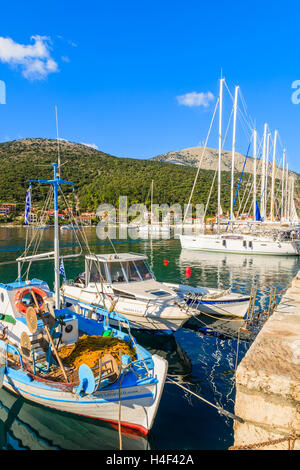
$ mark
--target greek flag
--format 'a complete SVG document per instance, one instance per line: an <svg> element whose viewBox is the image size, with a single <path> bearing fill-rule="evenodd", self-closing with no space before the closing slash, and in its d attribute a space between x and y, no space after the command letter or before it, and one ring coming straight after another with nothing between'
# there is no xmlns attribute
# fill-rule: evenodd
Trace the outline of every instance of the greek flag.
<svg viewBox="0 0 300 470"><path fill-rule="evenodd" d="M25 225L28 225L30 222L31 216L30 218L31 204L31 194L30 189L28 189L26 194L25 209Z"/></svg>
<svg viewBox="0 0 300 470"><path fill-rule="evenodd" d="M64 278L66 278L64 266L63 259L61 259L61 261L59 271L61 275L63 275Z"/></svg>

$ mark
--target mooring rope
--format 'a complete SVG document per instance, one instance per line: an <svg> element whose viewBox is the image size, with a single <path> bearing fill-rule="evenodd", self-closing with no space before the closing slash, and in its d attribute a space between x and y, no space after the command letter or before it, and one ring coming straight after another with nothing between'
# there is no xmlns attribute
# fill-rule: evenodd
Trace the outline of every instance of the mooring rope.
<svg viewBox="0 0 300 470"><path fill-rule="evenodd" d="M226 410L225 410L219 406L212 403L207 400L194 392L175 381L168 375L167 376L168 380L172 383L176 385L194 396L199 399L203 401L216 409L217 409L220 414L223 414L241 423L244 423L244 420L240 417Z"/></svg>

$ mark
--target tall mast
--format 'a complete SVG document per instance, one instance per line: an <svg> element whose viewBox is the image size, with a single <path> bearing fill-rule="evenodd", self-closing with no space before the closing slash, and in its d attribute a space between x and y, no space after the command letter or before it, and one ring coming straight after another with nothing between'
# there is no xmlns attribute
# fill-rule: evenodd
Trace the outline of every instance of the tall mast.
<svg viewBox="0 0 300 470"><path fill-rule="evenodd" d="M271 196L271 202L270 217L271 221L274 221L274 205L275 185L275 172L276 156L276 152L277 134L277 130L275 130L274 138L273 153L273 158L272 173L272 177Z"/></svg>
<svg viewBox="0 0 300 470"><path fill-rule="evenodd" d="M291 177L288 177L288 221L290 221L291 217L291 192L292 194L291 187Z"/></svg>
<svg viewBox="0 0 300 470"><path fill-rule="evenodd" d="M55 105L56 121L57 139L58 158L58 173L58 177L62 176L61 175L61 171L60 166L61 168L60 151L59 140L58 123L58 118L57 109L57 105Z"/></svg>
<svg viewBox="0 0 300 470"><path fill-rule="evenodd" d="M58 163L53 163L53 179L47 180L30 180L30 182L35 182L41 184L51 184L53 188L54 200L54 282L55 304L55 308L58 309L60 308L60 284L59 261L59 238L58 215L58 190L60 186L64 184L73 186L74 188L74 183L63 180L58 177L57 174Z"/></svg>
<svg viewBox="0 0 300 470"><path fill-rule="evenodd" d="M284 216L284 178L285 160L285 154L286 150L284 148L283 151L283 156L282 173L282 189L281 194L281 221L283 220Z"/></svg>
<svg viewBox="0 0 300 470"><path fill-rule="evenodd" d="M293 223L294 217L294 207L295 209L294 200L294 177L292 177L291 180L291 202L290 206L291 212L291 217Z"/></svg>
<svg viewBox="0 0 300 470"><path fill-rule="evenodd" d="M288 163L286 164L285 179L285 218L287 221L288 215Z"/></svg>
<svg viewBox="0 0 300 470"><path fill-rule="evenodd" d="M257 131L258 130L254 129L253 134L253 156L254 160L253 175L253 219L254 222L256 219L256 198L257 194L256 179L256 168L257 140Z"/></svg>
<svg viewBox="0 0 300 470"><path fill-rule="evenodd" d="M54 174L53 186L54 192L54 262L55 280L54 284L55 298L55 303L56 309L60 309L60 297L59 293L60 287L59 259L59 243L58 220L58 195L57 170L58 164L53 164Z"/></svg>
<svg viewBox="0 0 300 470"><path fill-rule="evenodd" d="M269 166L269 151L270 137L270 133L268 133L267 136L266 155L266 172L265 191L265 218L267 218L267 214L268 188L268 184Z"/></svg>
<svg viewBox="0 0 300 470"><path fill-rule="evenodd" d="M263 143L262 168L261 181L261 214L264 221L265 217L265 211L266 213L265 204L266 199L265 197L266 187L265 183L266 167L266 147L267 129L267 125L265 122L264 126Z"/></svg>
<svg viewBox="0 0 300 470"><path fill-rule="evenodd" d="M224 78L221 78L220 81L219 102L219 151L218 172L218 232L220 232L220 228L221 204L221 166L222 144L222 117L223 95L223 86Z"/></svg>
<svg viewBox="0 0 300 470"><path fill-rule="evenodd" d="M153 179L151 182L151 224L153 224L153 218L154 220L153 215Z"/></svg>
<svg viewBox="0 0 300 470"><path fill-rule="evenodd" d="M234 187L234 175L235 155L236 134L236 126L237 106L238 94L239 86L236 86L235 89L234 105L233 126L232 150L232 157L231 178L231 209L230 218L232 222L234 217L233 210Z"/></svg>

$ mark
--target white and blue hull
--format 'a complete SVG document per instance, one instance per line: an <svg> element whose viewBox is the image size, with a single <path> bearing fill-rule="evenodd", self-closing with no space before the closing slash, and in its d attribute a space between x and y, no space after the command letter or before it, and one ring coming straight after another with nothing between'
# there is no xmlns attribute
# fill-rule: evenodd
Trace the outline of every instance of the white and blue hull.
<svg viewBox="0 0 300 470"><path fill-rule="evenodd" d="M181 284L163 283L167 286L174 289L182 299L186 302L194 316L199 312L210 315L232 316L233 317L244 318L248 310L251 296L224 290L203 287L199 286L195 287Z"/></svg>
<svg viewBox="0 0 300 470"><path fill-rule="evenodd" d="M142 433L147 434L152 427L160 400L166 377L167 369L167 362L155 354L153 357L155 376L157 379L156 383L145 384L126 387L121 387L119 402L119 388L101 390L82 397L69 391L64 391L59 388L55 389L38 381L31 380L29 375L25 372L8 369L4 377L3 386L8 390L15 393L32 402L60 411L115 423L119 423L119 410L121 405L121 417L120 421L122 425L139 430Z"/></svg>
<svg viewBox="0 0 300 470"><path fill-rule="evenodd" d="M199 301L192 305L197 310L202 313L205 313L209 315L214 315L231 316L235 317L244 318L248 310L250 298L245 296L240 299L236 300L212 301Z"/></svg>

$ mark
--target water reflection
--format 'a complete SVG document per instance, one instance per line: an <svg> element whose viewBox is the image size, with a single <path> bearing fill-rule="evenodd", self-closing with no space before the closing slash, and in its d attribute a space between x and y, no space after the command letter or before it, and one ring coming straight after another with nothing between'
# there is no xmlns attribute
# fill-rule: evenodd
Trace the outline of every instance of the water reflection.
<svg viewBox="0 0 300 470"><path fill-rule="evenodd" d="M293 256L281 256L245 255L199 252L188 250L182 250L180 254L179 263L182 277L187 266L192 267L192 275L188 282L193 285L193 282L210 287L225 288L223 289L231 288L237 292L246 293L250 293L252 285L258 288L257 304L262 309L266 308L271 288L276 287L278 296L282 295L282 290L286 288L300 268L300 262L299 257Z"/></svg>
<svg viewBox="0 0 300 470"><path fill-rule="evenodd" d="M188 356L177 341L174 335L165 336L163 335L155 335L151 333L142 332L135 330L134 334L136 341L152 353L150 354L156 354L168 361L168 375L172 375L177 377L182 381L188 382L190 379L190 375L192 371L192 365Z"/></svg>
<svg viewBox="0 0 300 470"><path fill-rule="evenodd" d="M105 423L63 413L33 404L3 389L0 392L0 449L4 450L11 449L19 450L23 449L36 450L56 450L61 449L68 450L83 449L81 450L119 449L119 441L118 430ZM150 449L150 445L149 440L145 437L132 434L132 436L122 433L122 438L123 448L129 450L145 450Z"/></svg>
<svg viewBox="0 0 300 470"><path fill-rule="evenodd" d="M194 267L201 271L201 278L212 287L232 287L236 284L248 284L257 279L262 284L268 282L271 278L274 282L274 278L280 281L279 276L285 273L292 277L294 272L300 268L300 262L298 257L294 256L280 256L246 255L199 252L188 250L182 250L180 254L180 264L182 275L186 266Z"/></svg>

